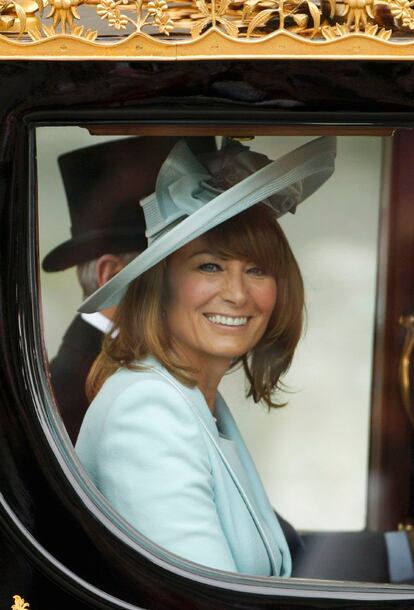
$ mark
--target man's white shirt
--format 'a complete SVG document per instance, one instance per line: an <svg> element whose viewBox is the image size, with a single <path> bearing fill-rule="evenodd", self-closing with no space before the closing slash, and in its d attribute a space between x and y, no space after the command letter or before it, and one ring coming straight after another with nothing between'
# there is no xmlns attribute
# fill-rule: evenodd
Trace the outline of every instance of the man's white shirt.
<svg viewBox="0 0 414 610"><path fill-rule="evenodd" d="M113 324L111 320L98 311L93 313L80 313L82 319L89 324L102 332L102 333L107 334L111 332L113 328ZM114 330L113 337L119 333Z"/></svg>

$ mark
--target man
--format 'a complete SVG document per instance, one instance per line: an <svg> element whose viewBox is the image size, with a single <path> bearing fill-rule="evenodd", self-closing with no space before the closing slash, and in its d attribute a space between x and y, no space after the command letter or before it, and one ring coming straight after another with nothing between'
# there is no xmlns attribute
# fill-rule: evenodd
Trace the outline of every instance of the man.
<svg viewBox="0 0 414 610"><path fill-rule="evenodd" d="M146 246L144 215L138 201L154 191L156 178L161 165L179 137L154 137L150 136L118 140L76 150L63 155L58 160L67 198L71 222L71 238L53 249L43 260L43 269L48 272L61 271L76 265L78 278L85 298L117 273ZM50 363L51 381L61 415L71 440L75 443L83 417L88 406L85 390L85 382L92 363L100 352L103 334L110 331L112 317L116 309L110 308L99 313L77 315L67 329L57 354ZM201 152L214 149L214 138L188 138L191 147Z"/></svg>

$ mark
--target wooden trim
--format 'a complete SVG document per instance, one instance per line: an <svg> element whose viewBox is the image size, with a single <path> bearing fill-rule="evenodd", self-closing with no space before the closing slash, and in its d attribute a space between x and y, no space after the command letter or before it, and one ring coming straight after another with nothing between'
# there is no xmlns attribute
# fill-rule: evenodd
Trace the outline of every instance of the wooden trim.
<svg viewBox="0 0 414 610"><path fill-rule="evenodd" d="M414 275L413 271L414 251L414 173L412 167L414 152L414 130L399 131L386 144L384 159L384 186L382 207L380 220L378 290L374 353L372 397L371 444L367 524L369 529L382 531L396 529L400 523L404 523L410 515L410 476L412 431L403 407L398 380L399 361L404 339L404 329L398 324L399 316L410 311L414 306Z"/></svg>
<svg viewBox="0 0 414 610"><path fill-rule="evenodd" d="M318 136L329 135L362 136L390 136L395 132L395 127L384 127L373 125L356 126L352 125L278 125L270 124L244 125L185 125L173 124L169 125L163 124L154 125L134 124L107 124L103 125L88 125L87 129L91 135L119 135L190 136L219 135L248 137L261 135L302 136L314 135Z"/></svg>

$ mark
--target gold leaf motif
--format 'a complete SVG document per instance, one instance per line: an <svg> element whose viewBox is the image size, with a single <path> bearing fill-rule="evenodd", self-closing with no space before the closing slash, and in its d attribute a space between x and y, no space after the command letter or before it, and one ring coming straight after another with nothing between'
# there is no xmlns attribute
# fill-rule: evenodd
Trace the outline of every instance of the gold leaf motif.
<svg viewBox="0 0 414 610"><path fill-rule="evenodd" d="M323 36L326 40L331 41L336 39L336 34L333 27L329 26L324 26L321 28L321 32Z"/></svg>
<svg viewBox="0 0 414 610"><path fill-rule="evenodd" d="M343 17L347 15L349 8L347 4L337 4L335 10L334 15L332 15L332 17L335 15L341 17Z"/></svg>
<svg viewBox="0 0 414 610"><path fill-rule="evenodd" d="M193 26L191 30L191 34L193 38L200 36L202 32L207 25L211 23L211 19L210 16L208 16L200 20Z"/></svg>
<svg viewBox="0 0 414 610"><path fill-rule="evenodd" d="M223 26L226 32L229 36L236 37L238 36L238 30L239 32L237 25L233 23L228 19L224 18L218 18L219 23Z"/></svg>
<svg viewBox="0 0 414 610"><path fill-rule="evenodd" d="M87 29L84 35L84 38L90 41L95 41L97 37L98 33L97 30L93 30L89 28Z"/></svg>
<svg viewBox="0 0 414 610"><path fill-rule="evenodd" d="M313 26L312 36L316 35L319 29L320 25L320 13L319 9L316 5L312 0L306 0L306 4L308 7L313 21L314 27Z"/></svg>
<svg viewBox="0 0 414 610"><path fill-rule="evenodd" d="M335 26L324 26L320 29L322 34L326 40L334 40L338 37L342 37L350 34L350 27L346 24L335 24Z"/></svg>
<svg viewBox="0 0 414 610"><path fill-rule="evenodd" d="M383 40L388 40L391 38L392 32L391 30L387 30L384 28L382 28L377 35L377 37Z"/></svg>
<svg viewBox="0 0 414 610"><path fill-rule="evenodd" d="M14 603L11 607L11 610L29 610L29 603L24 600L23 598L18 595L13 595Z"/></svg>
<svg viewBox="0 0 414 610"><path fill-rule="evenodd" d="M365 33L369 35L375 36L378 30L378 25L376 24L368 24L365 29Z"/></svg>
<svg viewBox="0 0 414 610"><path fill-rule="evenodd" d="M229 6L230 2L230 0L220 0L222 1L217 3L218 7L217 14L220 16L224 15L226 12Z"/></svg>
<svg viewBox="0 0 414 610"><path fill-rule="evenodd" d="M390 30L386 30L385 28L381 28L381 30L379 30L379 26L376 24L369 24L365 29L365 33L369 35L374 36L383 40L387 40L390 38L392 31Z"/></svg>
<svg viewBox="0 0 414 610"><path fill-rule="evenodd" d="M74 26L71 31L71 34L74 36L92 41L96 39L98 32L89 28L88 28L85 32L83 24L78 26Z"/></svg>
<svg viewBox="0 0 414 610"><path fill-rule="evenodd" d="M43 24L42 28L46 36L47 37L51 37L56 35L56 31L53 25L48 25L50 26L44 25Z"/></svg>
<svg viewBox="0 0 414 610"><path fill-rule="evenodd" d="M247 36L250 36L254 30L258 27L265 25L269 20L275 13L275 9L267 9L258 13L251 21L248 27L247 32Z"/></svg>
<svg viewBox="0 0 414 610"><path fill-rule="evenodd" d="M17 16L19 20L19 32L18 37L22 37L21 36L24 32L26 28L26 14L23 8L16 2L14 2L14 8L16 12Z"/></svg>
<svg viewBox="0 0 414 610"><path fill-rule="evenodd" d="M256 7L262 0L248 0L244 3L242 15L242 20L244 21L249 18L252 13Z"/></svg>
<svg viewBox="0 0 414 610"><path fill-rule="evenodd" d="M210 16L210 12L209 11L206 3L205 0L196 0L196 5L199 11L205 16Z"/></svg>
<svg viewBox="0 0 414 610"><path fill-rule="evenodd" d="M334 18L337 6L336 0L329 0L330 12L330 16L329 14L330 19L332 19Z"/></svg>
<svg viewBox="0 0 414 610"><path fill-rule="evenodd" d="M39 0L31 2L28 0L0 0L0 31L9 30L18 34L19 39L27 29L27 14L32 15L38 8L38 4Z"/></svg>
<svg viewBox="0 0 414 610"><path fill-rule="evenodd" d="M27 32L32 41L37 41L42 39L42 35L41 31L38 27L34 26L32 26L27 29Z"/></svg>
<svg viewBox="0 0 414 610"><path fill-rule="evenodd" d="M334 29L336 30L338 36L345 36L349 34L350 33L350 29L348 25L346 24L336 24Z"/></svg>
<svg viewBox="0 0 414 610"><path fill-rule="evenodd" d="M9 15L5 16L0 16L0 31L6 31L12 29L15 23L15 19L12 16Z"/></svg>
<svg viewBox="0 0 414 610"><path fill-rule="evenodd" d="M298 13L292 15L294 22L302 29L306 28L307 27L308 19L308 15L300 13Z"/></svg>

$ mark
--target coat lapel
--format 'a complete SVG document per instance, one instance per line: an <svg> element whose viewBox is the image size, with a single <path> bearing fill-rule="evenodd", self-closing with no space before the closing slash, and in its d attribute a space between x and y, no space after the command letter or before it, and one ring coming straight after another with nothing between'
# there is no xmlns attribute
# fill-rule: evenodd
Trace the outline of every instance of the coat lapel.
<svg viewBox="0 0 414 610"><path fill-rule="evenodd" d="M190 388L180 383L154 358L150 357L144 361L149 367L165 379L178 390L201 423L219 455L224 466L229 473L241 496L253 520L265 546L274 575L290 575L290 554L284 536L272 511L273 518L280 530L280 544L272 543L267 523L261 518L258 508L262 511L268 504L267 511L272 510L269 504L251 459L238 431L235 423L222 397L218 394L216 403L217 415L222 431L237 447L236 451L246 471L247 475L254 483L254 494L250 493L246 490L237 474L225 454L230 448L223 450L223 446L220 446L220 436L212 414L199 388Z"/></svg>
<svg viewBox="0 0 414 610"><path fill-rule="evenodd" d="M289 576L291 572L291 557L288 545L285 536L267 496L259 475L248 450L241 436L236 423L227 405L219 393L216 402L216 414L220 431L224 434L226 438L234 442L237 452L238 457L246 474L249 484L246 490L250 498L262 520L262 524L267 534L268 538L272 540L271 548L279 548L281 556L276 574L284 576Z"/></svg>

